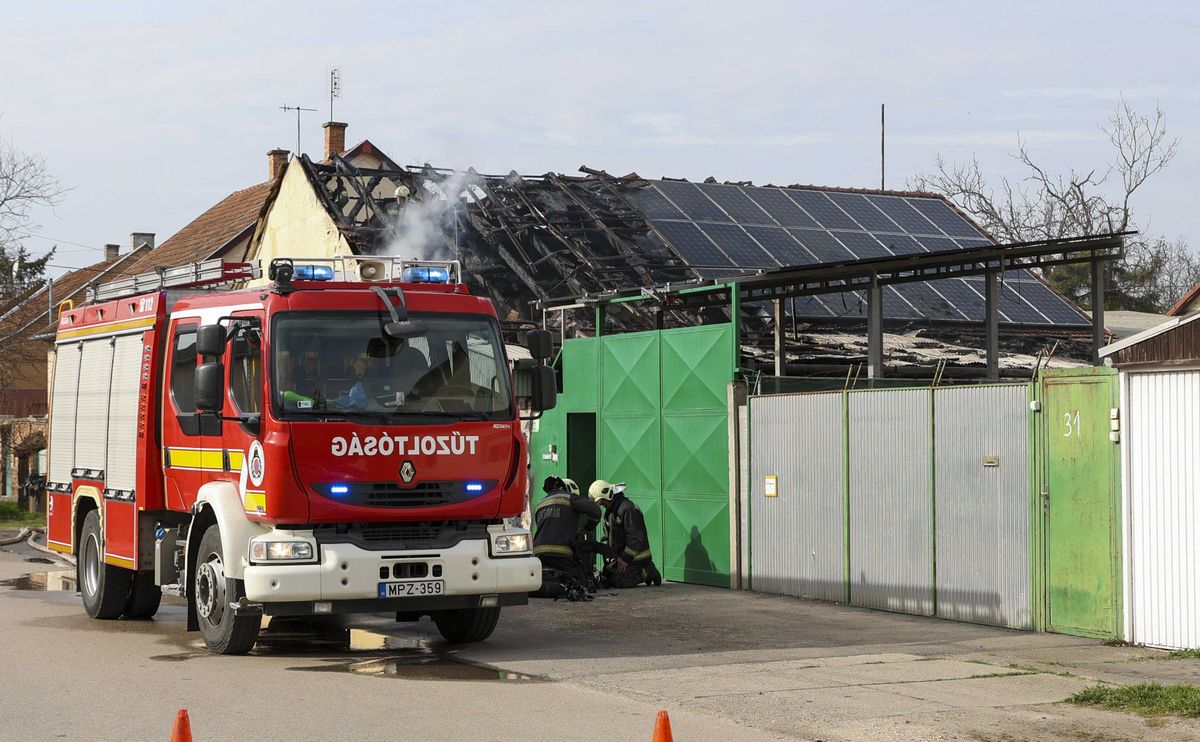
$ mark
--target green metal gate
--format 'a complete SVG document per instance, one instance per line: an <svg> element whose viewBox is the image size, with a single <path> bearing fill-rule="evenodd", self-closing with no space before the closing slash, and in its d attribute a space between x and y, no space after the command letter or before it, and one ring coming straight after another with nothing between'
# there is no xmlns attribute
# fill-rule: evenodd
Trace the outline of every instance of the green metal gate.
<svg viewBox="0 0 1200 742"><path fill-rule="evenodd" d="M1043 458L1040 506L1045 570L1046 627L1051 631L1085 636L1118 637L1121 608L1120 578L1119 451L1110 423L1119 404L1116 372L1110 369L1091 368L1044 372L1042 379Z"/></svg>
<svg viewBox="0 0 1200 742"><path fill-rule="evenodd" d="M596 412L597 476L627 483L629 495L644 512L656 562L668 580L725 586L729 584L730 523L729 507L727 386L735 371L734 334L731 324L715 325L614 335L595 339L567 340L561 355L563 387L558 407L538 420L531 444L534 501L541 499L540 484L546 475L572 476L566 466L571 448L566 420L571 413Z"/></svg>

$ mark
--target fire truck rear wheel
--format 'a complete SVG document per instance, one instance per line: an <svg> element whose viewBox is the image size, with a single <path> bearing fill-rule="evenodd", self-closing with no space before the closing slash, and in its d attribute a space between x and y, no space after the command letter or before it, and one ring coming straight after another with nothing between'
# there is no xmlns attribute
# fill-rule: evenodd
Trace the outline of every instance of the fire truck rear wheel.
<svg viewBox="0 0 1200 742"><path fill-rule="evenodd" d="M192 585L200 631L209 650L219 654L245 654L254 646L260 627L260 615L235 615L231 604L245 596L244 586L241 580L226 577L219 528L215 524L208 527L201 538Z"/></svg>
<svg viewBox="0 0 1200 742"><path fill-rule="evenodd" d="M456 643L467 643L483 641L492 634L497 624L500 613L500 607L441 611L433 615L433 619L440 633L447 642Z"/></svg>
<svg viewBox="0 0 1200 742"><path fill-rule="evenodd" d="M92 510L86 516L82 527L77 555L77 580L85 610L89 616L99 619L112 619L120 617L124 611L129 594L133 574L130 570L103 563L103 538L99 510Z"/></svg>
<svg viewBox="0 0 1200 742"><path fill-rule="evenodd" d="M133 578L128 600L124 612L125 618L136 619L143 619L153 617L158 611L162 595L161 587L155 584L153 572L143 571L136 573Z"/></svg>

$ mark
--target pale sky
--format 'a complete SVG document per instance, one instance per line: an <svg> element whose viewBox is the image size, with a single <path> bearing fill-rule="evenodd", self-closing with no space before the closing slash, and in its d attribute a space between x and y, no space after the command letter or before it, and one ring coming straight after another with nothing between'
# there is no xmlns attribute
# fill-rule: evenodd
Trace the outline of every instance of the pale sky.
<svg viewBox="0 0 1200 742"><path fill-rule="evenodd" d="M1141 112L1163 107L1170 132L1182 139L1176 161L1138 196L1134 206L1142 227L1200 245L1200 217L1195 206L1200 167L1200 82L1194 41L1200 31L1200 5L1188 2L879 2L377 2L191 2L184 3L84 2L6 3L0 38L0 135L25 151L40 153L70 190L55 210L38 213L38 233L60 242L54 265L79 266L98 261L104 242L128 244L130 231L154 231L160 242L228 193L265 180L268 149L295 149L295 116L278 110L283 103L320 109L304 118L303 150L321 156L321 123L328 119L327 72L340 66L344 87L334 117L350 124L348 143L368 138L399 162L475 168L483 172L573 173L581 164L619 174L866 187L879 185L879 104L888 104L887 186L897 188L941 154L951 161L977 156L987 172L1014 174L1011 152L1020 129L1034 154L1052 168L1102 168L1110 154L1099 128L1122 94ZM39 254L54 242L32 237L27 244Z"/></svg>

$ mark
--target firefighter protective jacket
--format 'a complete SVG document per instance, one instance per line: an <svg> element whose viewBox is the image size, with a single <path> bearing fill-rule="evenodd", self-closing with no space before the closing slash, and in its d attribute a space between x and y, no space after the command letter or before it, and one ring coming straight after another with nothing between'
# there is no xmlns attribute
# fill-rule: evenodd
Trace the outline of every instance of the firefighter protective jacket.
<svg viewBox="0 0 1200 742"><path fill-rule="evenodd" d="M539 503L534 512L535 531L533 552L535 556L557 556L574 558L574 544L579 540L581 532L595 527L602 517L601 507L586 496L560 492L551 493Z"/></svg>
<svg viewBox="0 0 1200 742"><path fill-rule="evenodd" d="M619 557L627 562L643 562L650 561L652 556L643 514L638 506L622 494L617 494L613 499L605 520L606 542Z"/></svg>

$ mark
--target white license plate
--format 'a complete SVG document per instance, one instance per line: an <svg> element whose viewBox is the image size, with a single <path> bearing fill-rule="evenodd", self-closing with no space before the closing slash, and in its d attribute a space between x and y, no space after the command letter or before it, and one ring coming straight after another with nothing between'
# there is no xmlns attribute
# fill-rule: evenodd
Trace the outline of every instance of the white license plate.
<svg viewBox="0 0 1200 742"><path fill-rule="evenodd" d="M444 591L444 580L421 580L419 581L393 582L385 582L379 583L378 592L380 598L390 598L416 596L429 596L442 595Z"/></svg>

